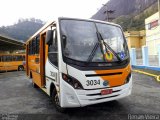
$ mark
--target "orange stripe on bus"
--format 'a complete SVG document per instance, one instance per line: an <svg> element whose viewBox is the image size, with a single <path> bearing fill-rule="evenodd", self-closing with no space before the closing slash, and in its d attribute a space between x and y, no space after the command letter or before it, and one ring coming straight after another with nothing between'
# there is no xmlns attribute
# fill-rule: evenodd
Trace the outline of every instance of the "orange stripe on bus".
<svg viewBox="0 0 160 120"><path fill-rule="evenodd" d="M113 70L115 69L109 70L97 70L95 71L97 75L98 74L106 74L113 73L122 72L122 74L116 74L118 75L114 74L116 75L107 76L103 75L105 76L98 76L100 77L104 80L107 80L109 82L109 86L112 87L119 86L124 84L126 79L128 75L131 71L131 68L129 64L128 66L122 69L117 69Z"/></svg>

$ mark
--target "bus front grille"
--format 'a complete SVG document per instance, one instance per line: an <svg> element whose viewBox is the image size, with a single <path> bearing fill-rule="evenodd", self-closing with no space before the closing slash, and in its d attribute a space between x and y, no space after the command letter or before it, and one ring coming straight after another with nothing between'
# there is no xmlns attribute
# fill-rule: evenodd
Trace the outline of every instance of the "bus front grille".
<svg viewBox="0 0 160 120"><path fill-rule="evenodd" d="M84 76L88 77L101 76L108 76L119 75L123 73L121 72L117 72L115 73L109 73L97 74L87 74Z"/></svg>

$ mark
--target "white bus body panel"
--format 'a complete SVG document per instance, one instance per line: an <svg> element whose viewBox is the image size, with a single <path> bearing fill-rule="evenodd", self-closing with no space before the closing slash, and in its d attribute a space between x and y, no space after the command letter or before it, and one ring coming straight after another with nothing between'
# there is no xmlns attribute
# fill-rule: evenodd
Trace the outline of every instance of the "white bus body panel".
<svg viewBox="0 0 160 120"><path fill-rule="evenodd" d="M130 79L129 83L116 87L105 86L104 87L102 78L98 76L91 77L87 77L84 75L89 74L97 74L93 71L82 71L68 65L67 66L68 74L73 77L80 81L84 89L81 90L75 89L73 87L63 80L61 74L60 75L60 93L61 103L61 107L67 108L68 107L80 107L88 105L100 103L115 100L120 99L127 96L131 94L132 88L132 76ZM101 82L100 85L88 86L86 86L86 80L88 80L89 79L100 79ZM104 95L100 95L102 89L103 90L105 89L112 89L113 91L113 93L112 94Z"/></svg>
<svg viewBox="0 0 160 120"><path fill-rule="evenodd" d="M61 89L60 87L61 93L61 107L66 107L64 108L71 107L81 107L94 104L101 103L114 100L120 99L130 95L132 90L132 78L131 76L129 83L126 84L118 87L116 87L108 88L113 90L113 92L112 94L106 95L99 95L87 96L90 94L96 94L100 93L101 90L103 90L104 89L89 90L77 90L72 87L67 83L65 81L61 80ZM118 91L119 92L115 92L114 94L114 91Z"/></svg>
<svg viewBox="0 0 160 120"><path fill-rule="evenodd" d="M59 90L59 73L57 68L58 67L54 66L47 58L45 68L46 82L47 94L51 95L50 94L50 90L51 84L52 82L55 86L58 92Z"/></svg>

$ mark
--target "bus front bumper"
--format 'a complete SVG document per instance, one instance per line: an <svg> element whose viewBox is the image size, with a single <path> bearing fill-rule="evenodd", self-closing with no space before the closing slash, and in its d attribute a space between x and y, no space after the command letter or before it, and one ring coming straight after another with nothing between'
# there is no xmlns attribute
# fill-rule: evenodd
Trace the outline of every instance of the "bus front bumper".
<svg viewBox="0 0 160 120"><path fill-rule="evenodd" d="M132 78L131 76L129 83L123 85L118 87L106 88L107 89L111 89L113 90L112 94L104 95L100 95L101 91L101 90L105 90L104 89L88 90L76 90L67 83L63 81L62 80L61 93L60 101L61 107L67 108L72 107L81 107L94 104L101 103L109 101L117 100L125 97L130 95L132 90Z"/></svg>

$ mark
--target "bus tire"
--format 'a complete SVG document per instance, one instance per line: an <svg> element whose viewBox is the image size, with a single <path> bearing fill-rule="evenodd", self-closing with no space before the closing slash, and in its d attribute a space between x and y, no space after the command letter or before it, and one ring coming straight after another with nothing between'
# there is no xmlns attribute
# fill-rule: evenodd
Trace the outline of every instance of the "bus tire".
<svg viewBox="0 0 160 120"><path fill-rule="evenodd" d="M32 84L33 88L38 88L38 87L32 80Z"/></svg>
<svg viewBox="0 0 160 120"><path fill-rule="evenodd" d="M29 78L32 79L32 72L30 70L29 74Z"/></svg>
<svg viewBox="0 0 160 120"><path fill-rule="evenodd" d="M51 95L51 98L57 111L63 113L67 110L66 109L61 107L60 104L60 103L59 99L58 94L55 88L54 88Z"/></svg>
<svg viewBox="0 0 160 120"><path fill-rule="evenodd" d="M32 84L33 88L38 88L38 85L34 83L33 78L32 80Z"/></svg>
<svg viewBox="0 0 160 120"><path fill-rule="evenodd" d="M23 71L24 69L24 68L21 64L18 68L18 71Z"/></svg>

